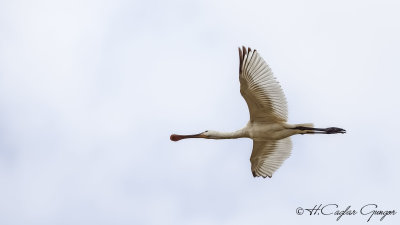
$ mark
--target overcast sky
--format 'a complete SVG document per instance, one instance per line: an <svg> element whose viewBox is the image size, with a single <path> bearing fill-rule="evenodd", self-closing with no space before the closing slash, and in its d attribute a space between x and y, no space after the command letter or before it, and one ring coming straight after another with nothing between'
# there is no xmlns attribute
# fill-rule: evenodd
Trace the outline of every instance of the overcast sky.
<svg viewBox="0 0 400 225"><path fill-rule="evenodd" d="M41 224L253 224L365 224L369 216L345 216L337 223L336 216L296 215L297 207L311 208L320 204L338 204L341 211L350 205L355 210L374 202L380 210L400 210L399 146L400 82L400 3L396 1L252 1L84 1L14 1L0 1L0 224L18 225ZM246 104L239 92L237 47L242 45L255 48L269 64L284 90L288 102L290 123L314 123L316 127L338 126L349 131L344 135L294 136L291 156L271 179L253 178L250 169L251 140L186 140L174 143L169 140L170 133L196 133L209 129L229 131L244 127L249 117ZM400 214L384 218L384 224L397 224L400 220ZM370 219L378 224L380 216Z"/></svg>

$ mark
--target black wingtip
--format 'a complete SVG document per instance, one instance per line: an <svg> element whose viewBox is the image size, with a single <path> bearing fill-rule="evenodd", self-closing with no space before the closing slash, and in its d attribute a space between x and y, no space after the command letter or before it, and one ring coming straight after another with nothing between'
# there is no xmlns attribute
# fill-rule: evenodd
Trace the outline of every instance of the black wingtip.
<svg viewBox="0 0 400 225"><path fill-rule="evenodd" d="M259 177L254 170L253 172L252 170L252 174L254 178L257 177ZM272 178L272 174L271 176L269 175L264 175L266 176L262 175L261 177L265 179L265 178L269 177L267 178Z"/></svg>
<svg viewBox="0 0 400 225"><path fill-rule="evenodd" d="M251 51L253 51L253 55L255 51L256 53L256 51L254 48L253 50L249 47L241 46L243 47L238 47L239 53L240 66L239 67L239 73L243 72L242 71L242 68L244 59L246 56L246 55L250 54Z"/></svg>
<svg viewBox="0 0 400 225"><path fill-rule="evenodd" d="M241 70L243 62L244 57L243 54L241 47L238 47L239 53L239 61L240 65L239 66L239 73L241 73Z"/></svg>
<svg viewBox="0 0 400 225"><path fill-rule="evenodd" d="M244 57L248 54L253 51L254 53L256 50L257 49L252 49L249 47L245 48L247 47L243 46L242 45L241 50L243 57ZM240 50L240 47L239 48Z"/></svg>

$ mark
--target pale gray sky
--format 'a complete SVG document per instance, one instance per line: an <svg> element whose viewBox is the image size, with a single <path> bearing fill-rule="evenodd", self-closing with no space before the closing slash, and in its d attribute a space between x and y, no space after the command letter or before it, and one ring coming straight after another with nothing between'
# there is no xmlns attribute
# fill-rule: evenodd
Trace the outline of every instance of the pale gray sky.
<svg viewBox="0 0 400 225"><path fill-rule="evenodd" d="M252 224L339 224L334 216L296 216L296 207L312 208L316 204L337 203L343 211L348 205L357 210L367 203L376 203L381 210L400 210L398 191L400 187L398 134L400 107L399 99L400 17L400 3L395 1L127 1L0 1L0 224ZM272 179L253 179L249 159L252 147L252 140L187 140L175 143L169 140L170 133L195 133L209 129L227 131L241 128L248 120L247 107L239 92L237 48L240 44L256 48L270 65L286 94L289 108L289 123L313 122L317 127L336 126L346 128L346 135L293 136L293 154L274 175ZM356 215L341 218L340 224L366 224L367 216ZM400 214L383 219L386 225L400 222ZM373 217L373 223L379 222L379 217Z"/></svg>

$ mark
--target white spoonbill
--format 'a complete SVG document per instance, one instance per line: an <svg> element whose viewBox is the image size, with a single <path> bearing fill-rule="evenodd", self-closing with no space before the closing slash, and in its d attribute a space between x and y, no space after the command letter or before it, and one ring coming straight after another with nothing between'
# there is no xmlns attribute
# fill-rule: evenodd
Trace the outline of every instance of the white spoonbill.
<svg viewBox="0 0 400 225"><path fill-rule="evenodd" d="M182 135L172 134L169 140L176 141L189 138L224 139L247 138L253 139L253 150L250 158L251 164L251 170L254 177L267 177L271 178L274 173L290 155L292 145L291 143L290 136L298 134L327 134L346 133L344 129L335 127L323 128L314 128L313 123L295 124L291 124L287 123L287 103L283 91L274 76L270 68L257 51L239 47L239 57L240 61L239 70L240 92L247 103L250 114L250 120L244 128L233 132L221 132L208 130L198 134L190 135Z"/></svg>

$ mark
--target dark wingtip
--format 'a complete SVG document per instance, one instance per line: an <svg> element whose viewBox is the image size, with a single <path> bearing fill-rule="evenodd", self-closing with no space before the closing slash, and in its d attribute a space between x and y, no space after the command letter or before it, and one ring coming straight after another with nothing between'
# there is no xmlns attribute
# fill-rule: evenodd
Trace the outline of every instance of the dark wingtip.
<svg viewBox="0 0 400 225"><path fill-rule="evenodd" d="M238 48L239 50L239 58L240 60L239 73L243 72L242 71L243 61L246 56L246 55L250 54L251 51L253 51L253 54L256 50L255 49L253 50L249 47L248 47L243 46Z"/></svg>
<svg viewBox="0 0 400 225"><path fill-rule="evenodd" d="M244 59L243 54L241 48L242 47L238 47L239 53L239 73L241 73L241 70L243 62L243 57Z"/></svg>
<svg viewBox="0 0 400 225"><path fill-rule="evenodd" d="M265 178L269 177L267 178L272 178L272 174L271 176L267 175L263 176L265 175L260 176L265 179ZM254 177L260 177L254 172L256 171L252 171L253 178Z"/></svg>

